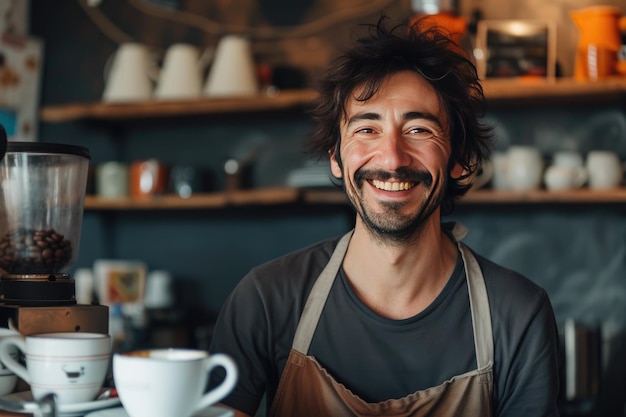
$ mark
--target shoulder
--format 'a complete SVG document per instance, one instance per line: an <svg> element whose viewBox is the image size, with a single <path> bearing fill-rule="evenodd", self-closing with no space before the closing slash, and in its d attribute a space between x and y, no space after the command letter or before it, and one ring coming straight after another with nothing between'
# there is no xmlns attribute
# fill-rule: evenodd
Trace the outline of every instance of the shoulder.
<svg viewBox="0 0 626 417"><path fill-rule="evenodd" d="M231 296L258 297L266 310L278 305L284 313L286 307L290 309L298 309L305 300L316 279L328 262L340 237L333 237L292 252L252 268L239 283Z"/></svg>
<svg viewBox="0 0 626 417"><path fill-rule="evenodd" d="M515 312L517 316L523 311L536 309L549 302L548 296L545 290L539 285L524 275L516 271L507 268L483 257L476 254L475 255L483 273L491 308L504 312L507 311Z"/></svg>

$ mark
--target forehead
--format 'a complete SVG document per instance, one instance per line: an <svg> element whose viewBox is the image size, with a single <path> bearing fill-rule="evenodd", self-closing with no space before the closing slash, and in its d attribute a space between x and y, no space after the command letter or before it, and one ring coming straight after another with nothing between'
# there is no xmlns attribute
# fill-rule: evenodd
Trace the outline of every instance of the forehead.
<svg viewBox="0 0 626 417"><path fill-rule="evenodd" d="M446 121L445 107L440 96L434 87L420 75L411 71L403 71L389 75L383 79L378 89L373 96L364 101L358 99L367 88L363 85L357 86L347 99L345 107L347 119L354 113L362 111L366 108L374 108L379 107L387 109L399 108L409 111L426 111L438 117L442 123Z"/></svg>

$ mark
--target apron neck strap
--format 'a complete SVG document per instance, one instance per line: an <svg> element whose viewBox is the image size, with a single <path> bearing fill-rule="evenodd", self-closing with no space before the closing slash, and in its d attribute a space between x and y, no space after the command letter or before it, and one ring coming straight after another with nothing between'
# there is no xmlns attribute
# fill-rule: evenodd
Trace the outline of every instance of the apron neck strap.
<svg viewBox="0 0 626 417"><path fill-rule="evenodd" d="M307 354L311 341L331 287L344 259L350 239L353 233L353 230L344 235L339 241L328 263L317 279L310 293L301 316L294 338L292 348L304 354Z"/></svg>

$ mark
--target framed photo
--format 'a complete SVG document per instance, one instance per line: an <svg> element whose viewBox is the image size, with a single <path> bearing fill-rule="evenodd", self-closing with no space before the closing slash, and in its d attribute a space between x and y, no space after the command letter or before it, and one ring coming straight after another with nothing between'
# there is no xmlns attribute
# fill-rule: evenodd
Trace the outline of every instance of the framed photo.
<svg viewBox="0 0 626 417"><path fill-rule="evenodd" d="M481 79L535 77L554 80L556 76L556 22L548 20L483 20L478 23L475 55L478 74Z"/></svg>
<svg viewBox="0 0 626 417"><path fill-rule="evenodd" d="M2 32L0 36L0 122L5 128L9 140L30 141L36 140L38 128L38 115L43 47L42 41L34 38Z"/></svg>
<svg viewBox="0 0 626 417"><path fill-rule="evenodd" d="M97 293L100 304L111 306L115 304L126 305L132 304L143 305L147 272L147 267L145 263L140 261L120 260L110 260L102 259L95 261L93 267Z"/></svg>

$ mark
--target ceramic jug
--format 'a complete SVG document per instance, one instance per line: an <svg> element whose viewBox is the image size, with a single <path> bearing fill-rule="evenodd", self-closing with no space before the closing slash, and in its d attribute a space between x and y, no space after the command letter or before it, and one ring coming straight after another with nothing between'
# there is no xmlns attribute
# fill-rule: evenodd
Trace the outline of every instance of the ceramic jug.
<svg viewBox="0 0 626 417"><path fill-rule="evenodd" d="M620 11L617 7L609 6L591 6L569 12L571 17L579 31L579 38L574 73L575 78L579 80L598 80L617 73L617 55L621 45L621 31L626 30L626 17L620 16Z"/></svg>
<svg viewBox="0 0 626 417"><path fill-rule="evenodd" d="M150 99L152 95L153 83L156 78L157 70L156 61L151 50L147 46L137 43L131 42L120 45L116 52L108 59L105 65L104 71L106 82L102 99L106 102L124 102L145 100Z"/></svg>
<svg viewBox="0 0 626 417"><path fill-rule="evenodd" d="M237 35L227 35L219 40L204 89L204 95L216 97L217 96L223 97L226 96L249 96L259 94L259 89L258 80L250 43L245 37Z"/></svg>
<svg viewBox="0 0 626 417"><path fill-rule="evenodd" d="M209 59L212 54L211 50L200 51L198 48L189 44L177 43L170 46L167 50L164 57L163 65L160 71L157 85L154 93L155 99L187 99L200 97L202 93L203 75L205 69L208 65Z"/></svg>

